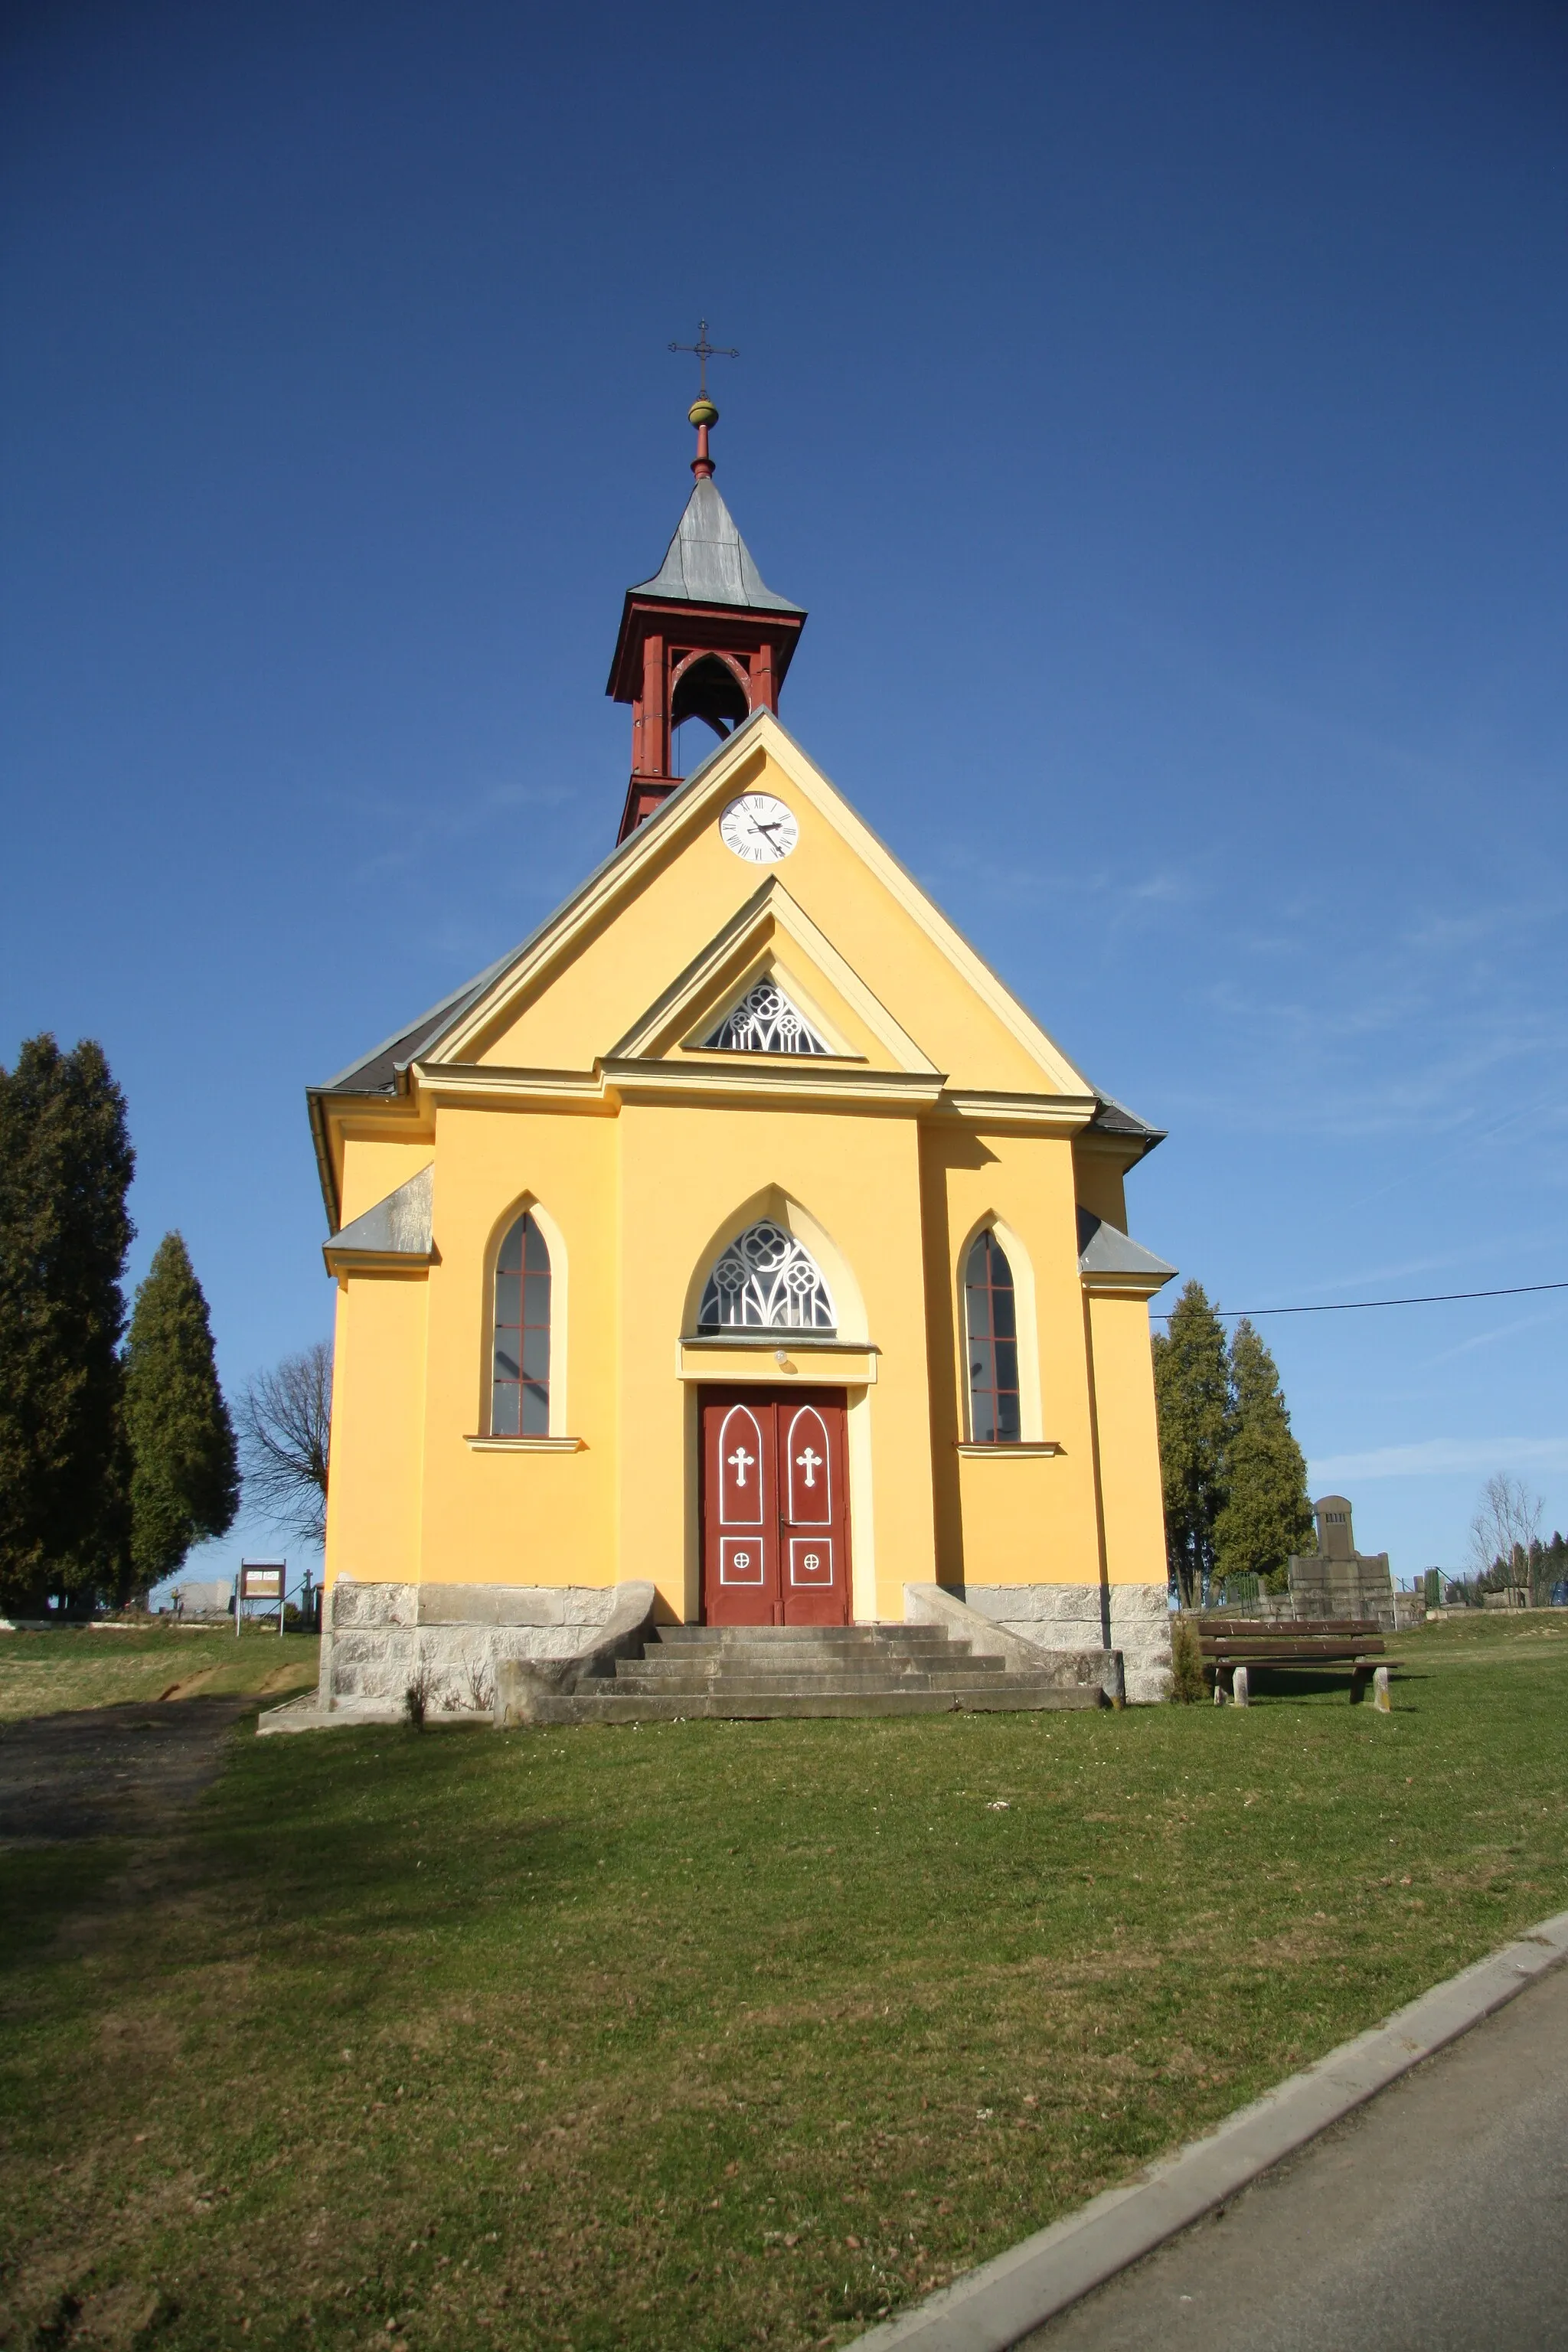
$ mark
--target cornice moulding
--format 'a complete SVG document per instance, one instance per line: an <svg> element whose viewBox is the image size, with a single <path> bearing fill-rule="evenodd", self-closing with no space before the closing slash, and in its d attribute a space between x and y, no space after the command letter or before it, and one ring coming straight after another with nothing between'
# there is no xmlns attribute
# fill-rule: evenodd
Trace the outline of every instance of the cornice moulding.
<svg viewBox="0 0 1568 2352"><path fill-rule="evenodd" d="M1079 1273L1082 1290L1091 1296L1121 1297L1150 1300L1174 1276L1171 1274L1152 1275L1102 1273Z"/></svg>
<svg viewBox="0 0 1568 2352"><path fill-rule="evenodd" d="M942 1074L872 1071L866 1064L818 1057L730 1055L706 1059L605 1061L591 1073L529 1070L479 1065L413 1064L409 1073L421 1104L458 1103L616 1116L625 1101L645 1103L659 1100L730 1102L835 1110L867 1108L916 1114L933 1108L940 1096Z"/></svg>
<svg viewBox="0 0 1568 2352"><path fill-rule="evenodd" d="M352 1274L384 1274L424 1277L440 1260L434 1250L423 1253L345 1249L335 1248L329 1243L322 1246L322 1254L328 1271L335 1276Z"/></svg>
<svg viewBox="0 0 1568 2352"><path fill-rule="evenodd" d="M416 1062L410 1066L410 1081L416 1088L421 1102L440 1103L443 1099L489 1100L514 1108L570 1108L613 1117L616 1106L606 1101L602 1078L596 1071L582 1072L483 1065Z"/></svg>
<svg viewBox="0 0 1568 2352"><path fill-rule="evenodd" d="M972 1127L1034 1128L1075 1137L1086 1129L1094 1114L1098 1097L1007 1093L965 1089L948 1089L942 1096L938 1113Z"/></svg>
<svg viewBox="0 0 1568 2352"><path fill-rule="evenodd" d="M935 1107L941 1089L941 1074L872 1071L863 1064L835 1064L819 1057L735 1055L719 1061L606 1061L603 1066L605 1087L626 1099L782 1100L794 1108L810 1104L827 1108L866 1106L916 1111Z"/></svg>

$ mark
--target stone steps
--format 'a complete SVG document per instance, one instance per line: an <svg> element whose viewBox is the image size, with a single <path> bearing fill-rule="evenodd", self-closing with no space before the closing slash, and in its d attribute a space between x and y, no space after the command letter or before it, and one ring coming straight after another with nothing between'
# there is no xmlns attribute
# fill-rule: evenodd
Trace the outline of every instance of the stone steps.
<svg viewBox="0 0 1568 2352"><path fill-rule="evenodd" d="M940 1628L745 1627L713 1629L672 1626L661 1629L658 1647L673 1654L719 1661L759 1648L782 1656L796 1657L808 1653L837 1656L863 1656L884 1660L907 1656L972 1654L972 1643L954 1639Z"/></svg>
<svg viewBox="0 0 1568 2352"><path fill-rule="evenodd" d="M1000 1655L973 1656L972 1643L937 1625L816 1627L667 1627L636 1657L619 1659L613 1675L584 1682L560 1702L562 1720L610 1722L890 1716L956 1711L1029 1711L1093 1707L1103 1703L1100 1685L1011 1670Z"/></svg>
<svg viewBox="0 0 1568 2352"><path fill-rule="evenodd" d="M803 1644L773 1645L763 1639L711 1650L685 1645L647 1644L643 1660L625 1662L675 1672L710 1675L750 1671L763 1665L773 1671L799 1672L824 1670L889 1672L957 1667L985 1674L1005 1672L1005 1659L994 1655L974 1657L968 1643L904 1648Z"/></svg>
<svg viewBox="0 0 1568 2352"><path fill-rule="evenodd" d="M616 1685L606 1684L604 1696L586 1684L562 1705L561 1721L621 1723L716 1718L736 1720L887 1717L960 1712L1052 1711L1098 1707L1103 1703L1100 1686L1068 1686L1008 1675L978 1689L959 1691L934 1684L912 1690L897 1685L879 1691L838 1692L825 1690L805 1678L792 1689L774 1689L764 1696L750 1697L717 1687L677 1696L623 1695Z"/></svg>
<svg viewBox="0 0 1568 2352"><path fill-rule="evenodd" d="M696 1673L646 1672L635 1664L618 1669L613 1688L619 1694L674 1696L710 1693L750 1698L816 1689L833 1695L890 1693L941 1688L952 1694L992 1691L1005 1684L1005 1675L986 1675L973 1669L933 1667L931 1672L837 1669L806 1670L755 1668L710 1676Z"/></svg>
<svg viewBox="0 0 1568 2352"><path fill-rule="evenodd" d="M801 1624L789 1626L749 1625L713 1626L699 1624L666 1624L659 1629L660 1642L672 1645L716 1646L762 1638L780 1644L813 1641L848 1644L949 1642L952 1637L940 1625L893 1623L836 1624Z"/></svg>

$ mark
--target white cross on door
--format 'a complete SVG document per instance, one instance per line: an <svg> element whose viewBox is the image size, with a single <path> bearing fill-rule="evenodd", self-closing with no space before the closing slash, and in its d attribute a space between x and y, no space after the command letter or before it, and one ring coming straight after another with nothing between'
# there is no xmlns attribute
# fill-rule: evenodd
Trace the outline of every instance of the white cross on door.
<svg viewBox="0 0 1568 2352"><path fill-rule="evenodd" d="M742 1487L746 1485L746 1470L753 1464L755 1457L752 1457L745 1450L742 1444L727 1459L735 1471L737 1485Z"/></svg>
<svg viewBox="0 0 1568 2352"><path fill-rule="evenodd" d="M804 1453L796 1458L797 1465L803 1467L805 1473L805 1483L808 1488L815 1486L815 1468L821 1465L823 1457L817 1455L808 1444Z"/></svg>

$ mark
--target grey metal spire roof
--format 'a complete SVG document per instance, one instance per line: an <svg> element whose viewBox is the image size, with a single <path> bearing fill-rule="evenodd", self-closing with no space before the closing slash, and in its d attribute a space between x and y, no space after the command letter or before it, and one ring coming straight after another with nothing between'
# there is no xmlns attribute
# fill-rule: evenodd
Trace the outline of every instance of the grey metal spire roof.
<svg viewBox="0 0 1568 2352"><path fill-rule="evenodd" d="M767 589L723 499L710 478L698 478L658 573L627 592L672 601L804 614L805 609Z"/></svg>

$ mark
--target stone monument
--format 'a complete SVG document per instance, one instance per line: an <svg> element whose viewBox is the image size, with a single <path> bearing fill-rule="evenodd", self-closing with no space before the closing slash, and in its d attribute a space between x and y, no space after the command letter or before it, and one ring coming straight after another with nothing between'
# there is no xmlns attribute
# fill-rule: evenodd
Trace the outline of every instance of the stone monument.
<svg viewBox="0 0 1568 2352"><path fill-rule="evenodd" d="M1295 1619L1374 1618L1390 1632L1394 1628L1394 1600L1388 1554L1361 1555L1354 1545L1351 1502L1343 1496L1329 1495L1313 1503L1318 1548L1314 1556L1290 1558L1289 1564L1289 1586Z"/></svg>

